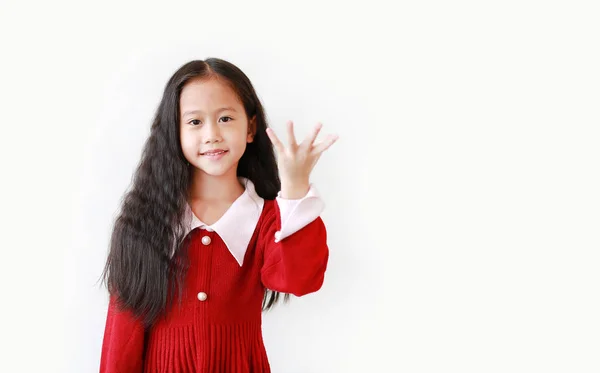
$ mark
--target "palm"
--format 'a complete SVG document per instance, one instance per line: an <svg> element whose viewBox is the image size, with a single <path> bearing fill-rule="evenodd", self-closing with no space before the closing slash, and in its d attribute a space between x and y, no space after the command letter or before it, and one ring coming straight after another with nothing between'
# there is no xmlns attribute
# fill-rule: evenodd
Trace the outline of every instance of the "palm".
<svg viewBox="0 0 600 373"><path fill-rule="evenodd" d="M322 127L321 123L318 123L302 142L298 144L294 135L293 122L287 121L288 143L285 147L271 128L267 128L267 133L277 153L277 159L281 180L287 180L292 183L297 183L308 182L309 175L323 152L327 150L338 138L338 136L329 134L323 141L316 143L316 139Z"/></svg>

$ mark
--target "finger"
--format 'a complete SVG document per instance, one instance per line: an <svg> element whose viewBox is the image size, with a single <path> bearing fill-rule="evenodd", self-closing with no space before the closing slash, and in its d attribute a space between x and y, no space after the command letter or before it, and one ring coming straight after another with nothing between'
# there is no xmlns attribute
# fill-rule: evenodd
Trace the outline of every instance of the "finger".
<svg viewBox="0 0 600 373"><path fill-rule="evenodd" d="M287 126L288 140L289 144L292 149L296 147L297 146L296 139L294 133L294 128L293 123L291 120L287 122Z"/></svg>
<svg viewBox="0 0 600 373"><path fill-rule="evenodd" d="M312 159L310 168L312 172L312 170L320 158L322 154L323 153L319 153L312 157Z"/></svg>
<svg viewBox="0 0 600 373"><path fill-rule="evenodd" d="M272 128L267 128L266 131L268 136L275 148L278 153L283 153L284 149L284 147Z"/></svg>
<svg viewBox="0 0 600 373"><path fill-rule="evenodd" d="M339 137L336 135L328 135L325 140L317 144L313 147L312 154L320 154L322 153L335 143Z"/></svg>
<svg viewBox="0 0 600 373"><path fill-rule="evenodd" d="M314 127L312 132L307 136L306 140L305 140L308 147L310 148L314 143L322 127L322 123L318 122L316 126Z"/></svg>

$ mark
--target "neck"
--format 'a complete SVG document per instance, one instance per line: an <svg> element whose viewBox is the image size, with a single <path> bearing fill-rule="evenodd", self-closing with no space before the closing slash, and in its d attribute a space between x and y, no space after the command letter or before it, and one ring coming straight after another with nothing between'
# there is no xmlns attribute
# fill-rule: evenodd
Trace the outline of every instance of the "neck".
<svg viewBox="0 0 600 373"><path fill-rule="evenodd" d="M234 202L245 190L238 180L235 169L231 172L218 176L209 175L199 169L195 169L193 173L192 180L189 192L190 199L210 200L227 201Z"/></svg>

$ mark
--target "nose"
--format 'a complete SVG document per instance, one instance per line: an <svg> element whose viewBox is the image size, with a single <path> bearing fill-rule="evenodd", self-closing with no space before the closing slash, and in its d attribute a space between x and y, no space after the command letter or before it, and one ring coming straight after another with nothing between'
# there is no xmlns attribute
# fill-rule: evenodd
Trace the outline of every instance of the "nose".
<svg viewBox="0 0 600 373"><path fill-rule="evenodd" d="M203 137L204 143L209 143L220 142L221 138L219 126L215 123L211 121L205 126L204 127L204 132Z"/></svg>

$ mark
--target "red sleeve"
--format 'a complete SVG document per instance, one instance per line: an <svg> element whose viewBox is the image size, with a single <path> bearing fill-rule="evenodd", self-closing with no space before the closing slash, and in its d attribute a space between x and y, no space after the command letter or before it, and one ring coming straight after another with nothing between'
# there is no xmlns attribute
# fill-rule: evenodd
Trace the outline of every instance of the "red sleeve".
<svg viewBox="0 0 600 373"><path fill-rule="evenodd" d="M100 373L141 373L143 366L144 330L143 324L139 319L135 318L132 311L118 310L115 297L111 295L109 303L102 348L100 367Z"/></svg>
<svg viewBox="0 0 600 373"><path fill-rule="evenodd" d="M277 203L273 202L274 207L266 218L260 234L259 241L263 248L264 261L261 270L261 278L264 286L271 290L301 296L318 291L322 286L328 261L329 252L327 244L327 235L325 226L320 216L296 232L278 242L275 242L275 234L281 228L280 213Z"/></svg>

